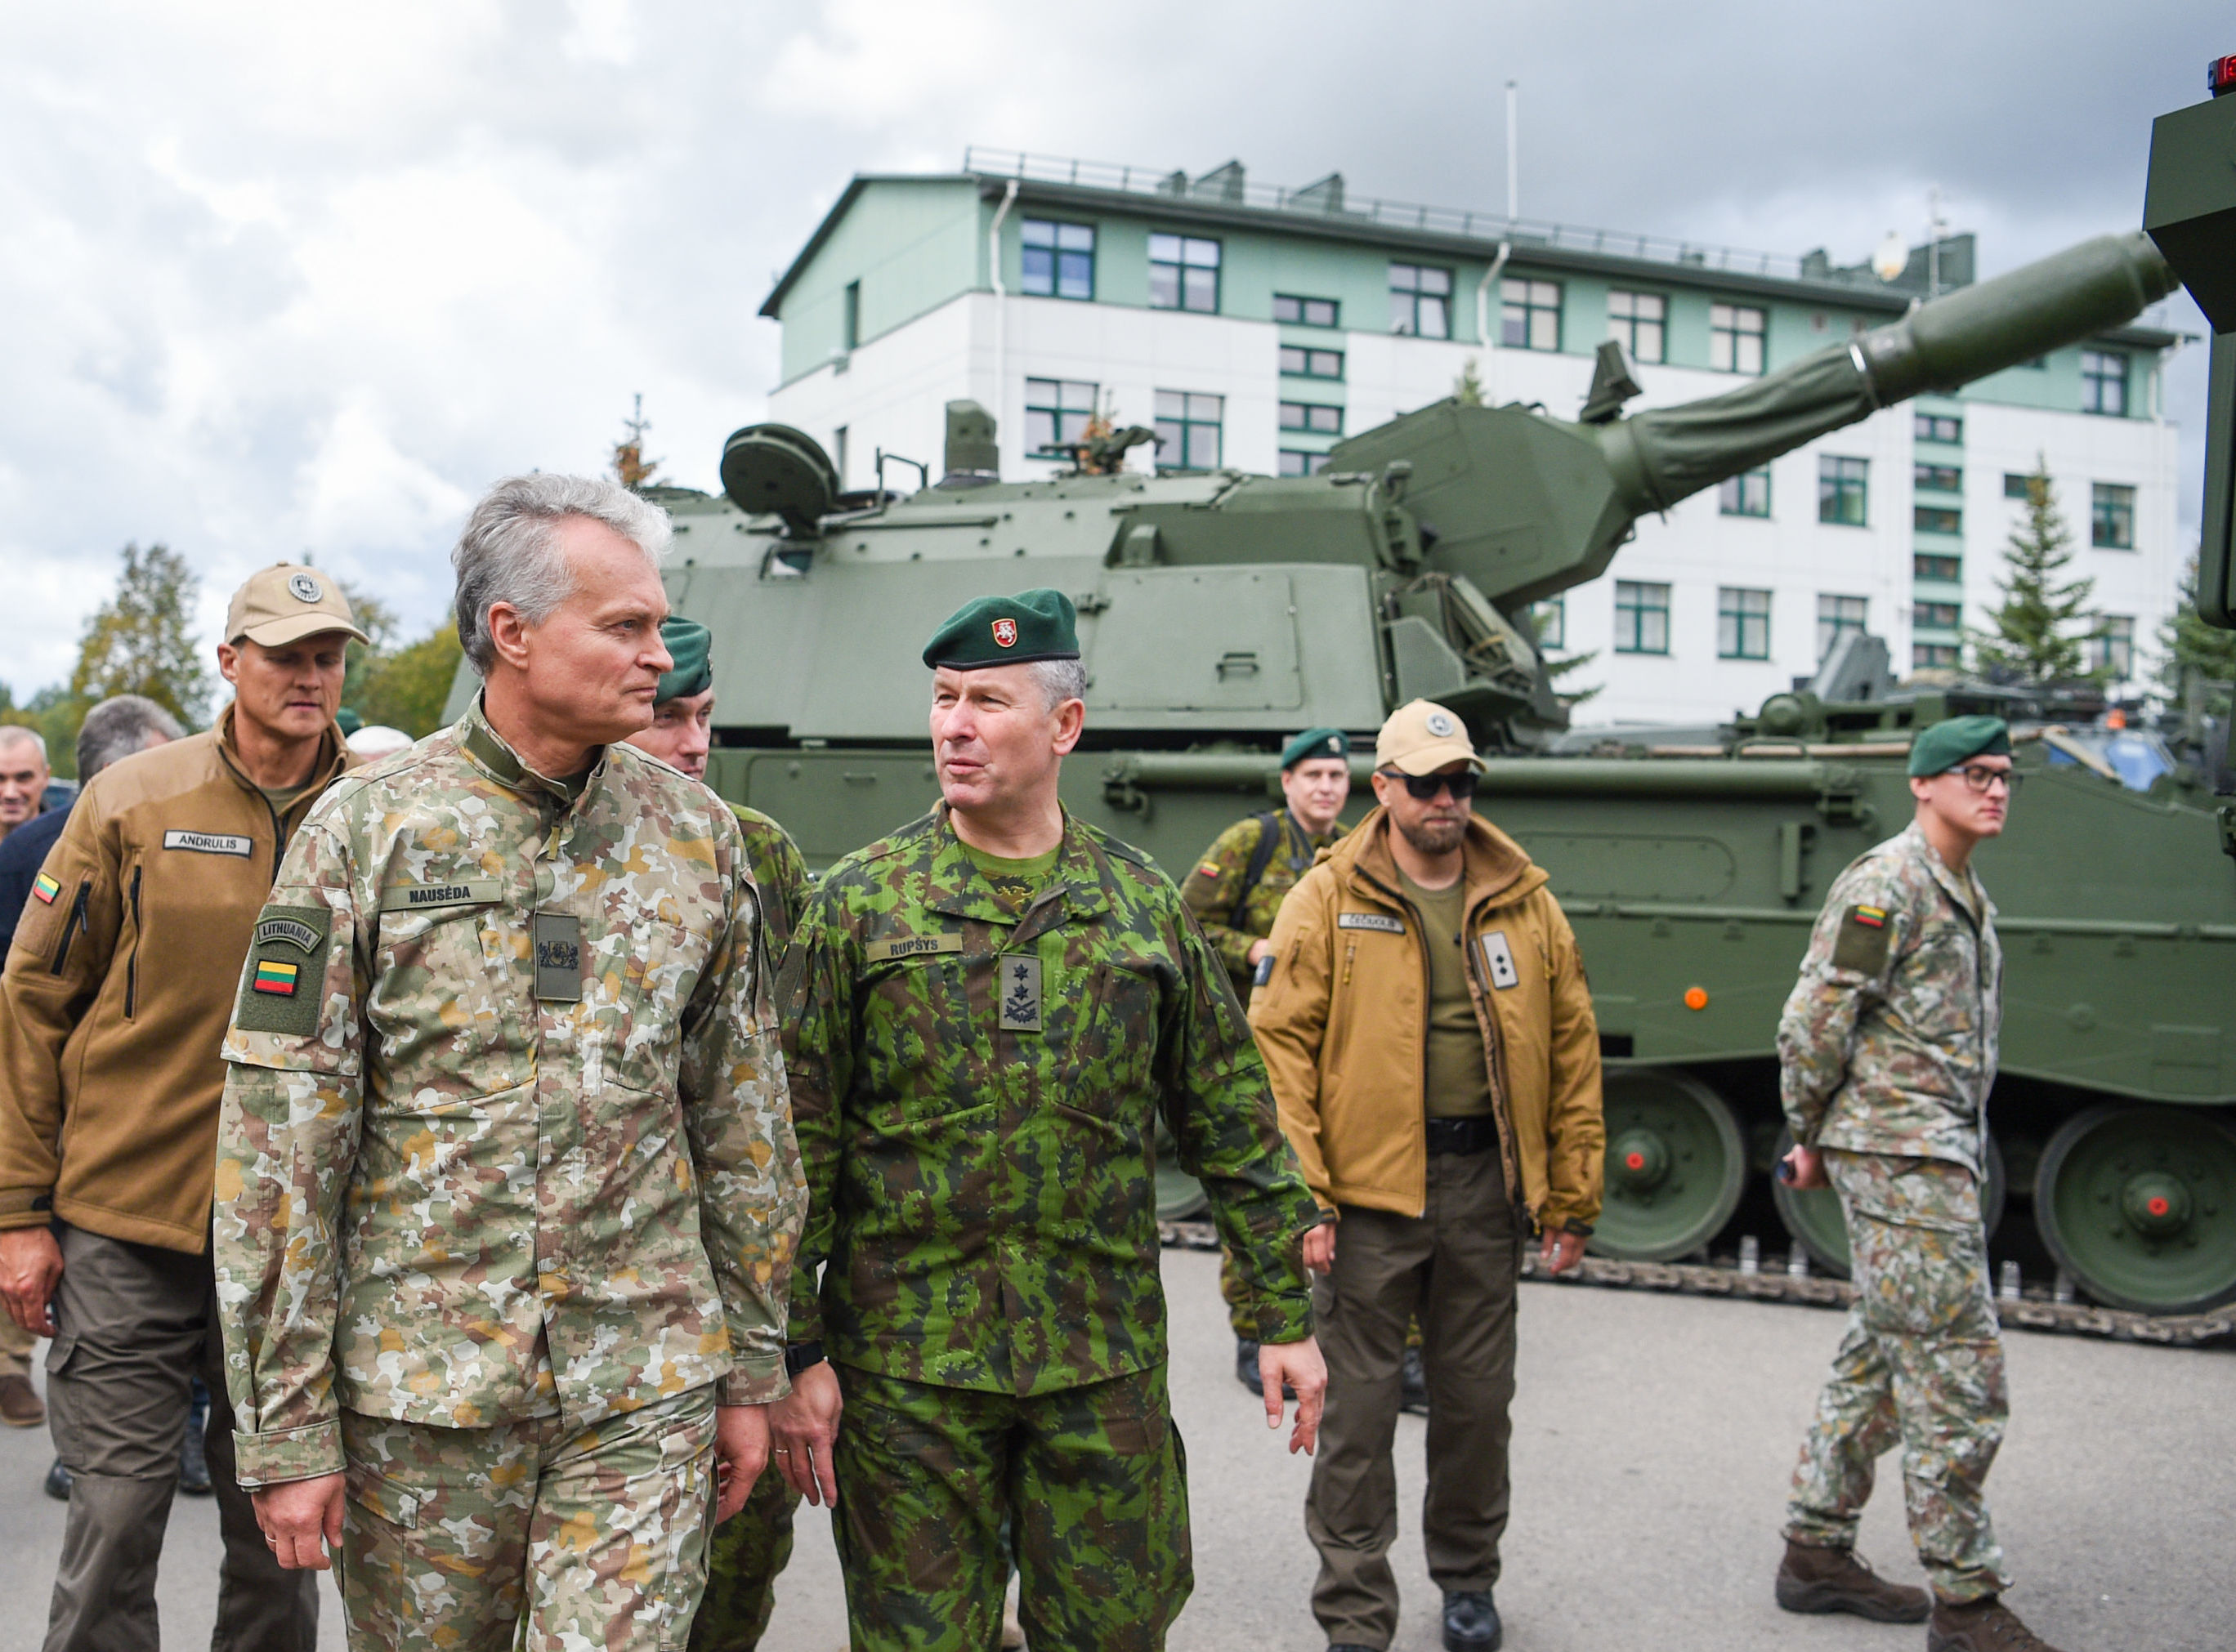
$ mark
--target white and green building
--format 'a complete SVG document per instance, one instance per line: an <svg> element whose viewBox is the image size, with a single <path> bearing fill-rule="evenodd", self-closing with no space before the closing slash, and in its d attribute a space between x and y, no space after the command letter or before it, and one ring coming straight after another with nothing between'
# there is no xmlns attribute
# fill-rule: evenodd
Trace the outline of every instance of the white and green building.
<svg viewBox="0 0 2236 1652"><path fill-rule="evenodd" d="M1937 279L1943 292L1971 280L1971 237L1918 252L1896 282L1830 263L1346 196L1339 174L1297 191L1250 185L1237 163L1198 178L973 149L957 174L855 176L771 292L760 311L781 324L781 377L768 412L823 442L851 489L871 487L879 450L937 466L947 401L975 398L996 413L1005 476L1050 474L1090 413L1156 428L1162 445L1133 452L1141 465L1305 474L1341 439L1446 395L1471 368L1490 401L1534 403L1573 417L1587 392L1596 344L1613 335L1631 348L1647 407L1696 400L1900 315ZM2182 555L2176 520L2176 433L2162 416L2162 368L2175 334L2130 325L1965 388L1884 410L1640 525L1607 575L1547 606L1542 622L1558 651L1598 654L1571 682L1605 685L1580 721L1714 719L1805 678L1841 630L1862 626L1889 640L1898 669L1954 664L1961 625L1983 623L2029 472L2046 463L2101 617L2099 659L2131 682L2174 598ZM913 485L914 470L887 464L886 486Z"/></svg>

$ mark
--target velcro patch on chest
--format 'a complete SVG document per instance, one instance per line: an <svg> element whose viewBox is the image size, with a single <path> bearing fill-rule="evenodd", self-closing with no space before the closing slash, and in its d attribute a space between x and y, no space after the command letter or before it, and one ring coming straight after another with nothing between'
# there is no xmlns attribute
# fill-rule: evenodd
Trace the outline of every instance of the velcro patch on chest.
<svg viewBox="0 0 2236 1652"><path fill-rule="evenodd" d="M1509 944L1503 930L1484 934L1479 941L1486 967L1494 988L1503 990L1517 986L1520 978Z"/></svg>
<svg viewBox="0 0 2236 1652"><path fill-rule="evenodd" d="M1842 916L1831 961L1834 967L1875 976L1884 970L1888 959L1891 933L1887 909L1874 905L1858 904L1851 906Z"/></svg>
<svg viewBox="0 0 2236 1652"><path fill-rule="evenodd" d="M408 883L388 886L379 892L379 910L383 912L415 910L495 902L501 899L503 885L499 879L485 878L424 883Z"/></svg>
<svg viewBox="0 0 2236 1652"><path fill-rule="evenodd" d="M253 855L254 840L246 836L176 829L164 831L161 843L164 849L220 855L246 858Z"/></svg>
<svg viewBox="0 0 2236 1652"><path fill-rule="evenodd" d="M235 1026L244 1031L306 1038L316 1033L322 995L317 989L322 980L332 921L331 909L322 907L270 906L263 910L253 930L251 951L234 1018Z"/></svg>
<svg viewBox="0 0 2236 1652"><path fill-rule="evenodd" d="M879 963L928 955L960 954L963 949L963 939L959 932L944 932L936 934L893 936L869 942L864 948L866 962Z"/></svg>
<svg viewBox="0 0 2236 1652"><path fill-rule="evenodd" d="M1337 922L1338 929L1367 931L1402 935L1406 933L1404 921L1397 917L1381 914L1345 912L1338 915Z"/></svg>
<svg viewBox="0 0 2236 1652"><path fill-rule="evenodd" d="M1019 1033L1039 1033L1042 1032L1042 960L1029 954L1005 954L998 960L1000 997L998 1020L1002 1030Z"/></svg>

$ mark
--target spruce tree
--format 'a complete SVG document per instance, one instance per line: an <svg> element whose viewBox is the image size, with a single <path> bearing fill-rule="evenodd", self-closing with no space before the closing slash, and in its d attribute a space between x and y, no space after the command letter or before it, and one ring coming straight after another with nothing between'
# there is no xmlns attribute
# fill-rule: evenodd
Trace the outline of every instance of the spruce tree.
<svg viewBox="0 0 2236 1652"><path fill-rule="evenodd" d="M1460 375L1454 380L1452 398L1462 406L1480 407L1485 405L1485 395L1476 358L1471 356L1466 359Z"/></svg>
<svg viewBox="0 0 2236 1652"><path fill-rule="evenodd" d="M2206 684L2203 709L2210 715L2227 716L2232 709L2230 685L2236 678L2236 633L2207 626L2198 611L2199 563L2194 556L2188 562L2181 583L2180 602L2173 615L2160 625L2158 636L2160 659L2154 681L2170 706L2179 709L2186 705L2190 678Z"/></svg>
<svg viewBox="0 0 2236 1652"><path fill-rule="evenodd" d="M2084 643L2093 626L2088 609L2094 580L2062 579L2072 562L2071 537L2058 509L2045 462L2038 460L2036 470L2027 479L2027 515L2013 532L2005 549L2005 576L1996 582L2003 599L1989 615L1989 629L1970 633L1976 670L1993 680L2041 684L2085 677Z"/></svg>

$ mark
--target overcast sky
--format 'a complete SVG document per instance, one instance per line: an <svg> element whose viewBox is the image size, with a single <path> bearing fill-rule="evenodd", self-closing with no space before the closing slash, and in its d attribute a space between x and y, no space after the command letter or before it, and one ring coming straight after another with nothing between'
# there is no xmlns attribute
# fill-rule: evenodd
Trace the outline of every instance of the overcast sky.
<svg viewBox="0 0 2236 1652"><path fill-rule="evenodd" d="M1355 193L1490 209L1503 202L1503 82L1521 82L1521 206L1526 216L1859 261L1890 227L1921 239L1933 185L1954 229L1978 232L1983 275L2139 220L2152 117L2202 97L2206 61L2236 48L2236 12L2200 0L1838 5L1577 0L1571 3L1149 0L1101 8L1012 0L387 2L382 6L0 2L0 557L10 620L0 672L20 697L68 673L82 618L109 590L122 543L165 541L203 574L205 640L214 640L227 592L254 565L305 553L390 600L416 632L439 616L449 592L448 546L472 496L509 470L601 468L639 390L672 480L712 487L722 436L760 416L778 359L776 327L755 314L771 283L854 170L954 169L967 142L1199 172L1239 156L1258 180L1298 185L1341 169ZM2185 425L2185 534L2194 531L2204 351L2177 362L2169 409ZM2185 297L2154 318L2202 331Z"/></svg>

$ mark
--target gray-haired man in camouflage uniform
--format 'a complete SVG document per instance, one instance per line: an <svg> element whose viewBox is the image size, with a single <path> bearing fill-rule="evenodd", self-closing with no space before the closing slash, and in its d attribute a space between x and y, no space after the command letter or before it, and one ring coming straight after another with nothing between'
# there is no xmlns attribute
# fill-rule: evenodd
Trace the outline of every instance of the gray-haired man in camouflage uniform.
<svg viewBox="0 0 2236 1652"><path fill-rule="evenodd" d="M1917 812L1910 826L1851 864L1833 883L1779 1029L1784 1109L1798 1144L1786 1160L1794 1186L1836 1188L1845 1216L1858 1296L1794 1478L1775 1596L1788 1611L1846 1612L1888 1622L1930 1620L1930 1652L2050 1652L1997 1598L2006 1581L1983 1491L2008 1415L2003 1357L1989 1282L1980 1198L1986 1102L1996 1072L2002 962L1990 902L1968 861L1976 843L2000 834L2016 782L2006 725L1993 717L1961 717L1932 726L1914 740L1909 770ZM1875 1459L1900 1443L1910 1528L1933 1595L1881 1580L1853 1553L1858 1521L1873 1485Z"/></svg>
<svg viewBox="0 0 2236 1652"><path fill-rule="evenodd" d="M708 790L618 742L648 724L662 672L664 515L610 483L542 475L501 482L476 508L457 550L460 632L483 694L460 722L330 790L293 841L255 931L224 1057L232 1065L220 1118L214 1245L240 1480L283 1566L322 1568L335 1552L352 1644L357 1648L681 1647L704 1584L709 1518L735 1512L767 1458L766 1404L784 1394L784 1301L805 1199L756 930L761 916L737 821Z"/></svg>

